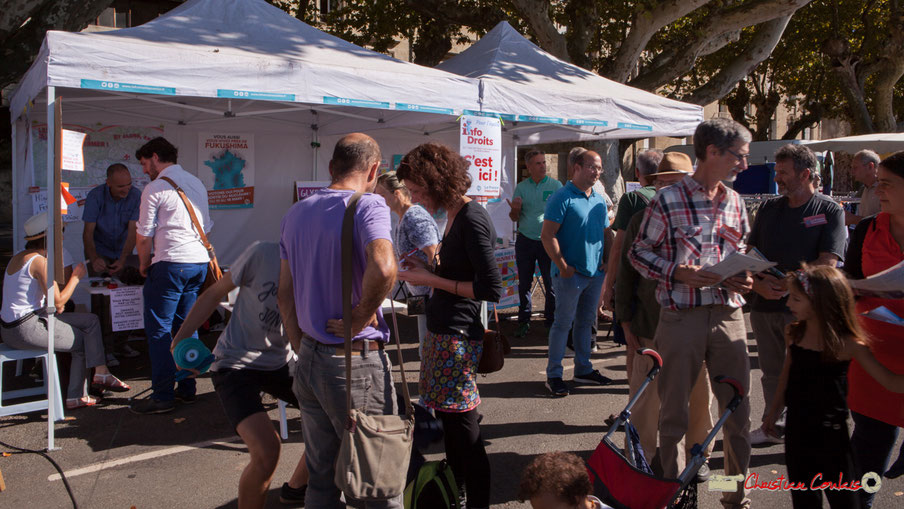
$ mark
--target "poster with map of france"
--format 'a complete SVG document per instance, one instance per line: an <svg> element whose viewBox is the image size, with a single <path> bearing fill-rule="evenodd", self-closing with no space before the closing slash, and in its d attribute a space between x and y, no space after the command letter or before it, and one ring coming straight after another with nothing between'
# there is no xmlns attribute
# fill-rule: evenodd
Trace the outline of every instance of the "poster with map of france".
<svg viewBox="0 0 904 509"><path fill-rule="evenodd" d="M254 140L252 134L201 133L199 137L198 164L198 176L208 190L209 209L220 209L251 208L254 202L254 176L255 172L254 155Z"/></svg>

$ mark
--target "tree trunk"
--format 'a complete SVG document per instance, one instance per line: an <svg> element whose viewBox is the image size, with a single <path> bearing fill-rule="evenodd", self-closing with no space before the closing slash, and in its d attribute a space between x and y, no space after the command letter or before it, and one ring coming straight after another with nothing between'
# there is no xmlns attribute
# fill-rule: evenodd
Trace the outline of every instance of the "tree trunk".
<svg viewBox="0 0 904 509"><path fill-rule="evenodd" d="M556 57L566 62L570 62L566 39L558 30L556 25L549 16L550 3L542 0L511 0L512 5L516 8L530 27L533 34L536 38L539 46Z"/></svg>
<svg viewBox="0 0 904 509"><path fill-rule="evenodd" d="M806 112L799 118L790 123L786 132L782 137L783 140L791 140L796 139L799 134L805 129L813 126L822 120L824 108L821 103L811 103L806 106Z"/></svg>
<svg viewBox="0 0 904 509"><path fill-rule="evenodd" d="M703 85L686 97L685 101L700 105L709 104L725 96L742 79L749 74L762 62L768 58L779 41L791 18L791 14L762 23L756 29L756 33L746 48Z"/></svg>
<svg viewBox="0 0 904 509"><path fill-rule="evenodd" d="M894 111L894 90L897 83L904 74L904 8L899 1L891 1L890 6L889 18L884 31L887 37L880 54L879 64L874 83L875 89L874 101L875 113L875 126L881 132L893 132L897 130L897 123Z"/></svg>
<svg viewBox="0 0 904 509"><path fill-rule="evenodd" d="M837 75L840 81L839 85L846 100L853 125L854 134L865 134L874 132L874 128L871 116L866 105L864 90L858 80L855 69L855 64L851 63L851 58L848 58L843 61L833 61L832 68Z"/></svg>

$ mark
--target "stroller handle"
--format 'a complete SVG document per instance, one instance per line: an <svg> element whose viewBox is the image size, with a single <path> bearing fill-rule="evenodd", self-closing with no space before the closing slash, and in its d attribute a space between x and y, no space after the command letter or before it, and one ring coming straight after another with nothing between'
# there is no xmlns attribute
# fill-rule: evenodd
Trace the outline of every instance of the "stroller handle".
<svg viewBox="0 0 904 509"><path fill-rule="evenodd" d="M739 381L733 378L723 375L718 375L713 379L718 383L724 383L729 385L733 388L736 397L743 398L745 394L743 387Z"/></svg>
<svg viewBox="0 0 904 509"><path fill-rule="evenodd" d="M642 349L638 349L636 353L647 356L654 362L654 368L658 371L662 367L663 363L661 356L655 350L648 348L644 348Z"/></svg>

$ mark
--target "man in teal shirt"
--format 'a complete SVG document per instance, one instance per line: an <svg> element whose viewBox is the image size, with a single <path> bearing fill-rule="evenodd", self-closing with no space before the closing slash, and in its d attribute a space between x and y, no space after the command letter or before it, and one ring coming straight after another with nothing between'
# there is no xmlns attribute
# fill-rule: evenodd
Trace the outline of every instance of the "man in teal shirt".
<svg viewBox="0 0 904 509"><path fill-rule="evenodd" d="M603 254L605 229L608 225L607 207L604 198L592 189L602 170L601 157L594 151L578 151L570 154L569 163L574 169L572 179L548 200L540 239L555 266L551 275L557 298L554 323L550 330L546 386L554 397L568 396L569 390L563 379L563 360L569 330L574 326L573 337L575 355L574 382L579 384L607 385L613 381L595 370L590 360L591 346L591 328L596 319L596 311L604 277Z"/></svg>
<svg viewBox="0 0 904 509"><path fill-rule="evenodd" d="M543 247L540 237L547 201L562 185L559 181L548 176L545 155L542 151L530 150L525 157L529 178L522 180L516 187L511 201L507 200L511 208L509 216L512 220L518 222L518 233L515 246L517 267L519 275L519 311L518 315L519 327L515 337L523 337L529 332L532 308L531 295L535 263L539 265L545 291L545 304L544 315L547 328L551 327L554 319L555 303L555 293L551 285L550 274L550 259Z"/></svg>

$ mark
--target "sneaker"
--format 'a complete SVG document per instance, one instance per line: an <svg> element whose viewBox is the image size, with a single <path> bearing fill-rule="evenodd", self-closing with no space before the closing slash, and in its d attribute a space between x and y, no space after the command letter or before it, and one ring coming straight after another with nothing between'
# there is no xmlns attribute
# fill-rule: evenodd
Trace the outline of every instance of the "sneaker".
<svg viewBox="0 0 904 509"><path fill-rule="evenodd" d="M594 341L591 343L590 350L593 353L599 352L600 349L596 341Z"/></svg>
<svg viewBox="0 0 904 509"><path fill-rule="evenodd" d="M280 492L279 500L282 504L293 505L304 505L307 485L304 485L299 488L293 488L289 486L287 482L282 485Z"/></svg>
<svg viewBox="0 0 904 509"><path fill-rule="evenodd" d="M111 353L107 353L109 354L106 354L106 363L105 363L107 367L115 367L120 365L120 363L116 357Z"/></svg>
<svg viewBox="0 0 904 509"><path fill-rule="evenodd" d="M196 395L192 394L191 395L183 393L176 391L174 396L176 400L184 404L192 404L197 400Z"/></svg>
<svg viewBox="0 0 904 509"><path fill-rule="evenodd" d="M548 378L545 385L546 387L554 397L563 397L569 395L569 390L567 385L562 378Z"/></svg>
<svg viewBox="0 0 904 509"><path fill-rule="evenodd" d="M595 385L605 386L611 384L613 380L603 375L598 370L594 370L589 373L582 375L575 375L572 381L576 384Z"/></svg>
<svg viewBox="0 0 904 509"><path fill-rule="evenodd" d="M517 331L515 335L516 338L520 338L524 337L529 333L530 329L530 322L523 322L525 323L520 323Z"/></svg>
<svg viewBox="0 0 904 509"><path fill-rule="evenodd" d="M564 358L573 358L575 357L575 353L574 349L570 346L566 346L566 349L564 354Z"/></svg>
<svg viewBox="0 0 904 509"><path fill-rule="evenodd" d="M767 433L761 428L757 428L750 433L750 445L773 444L783 444L783 438L773 436Z"/></svg>
<svg viewBox="0 0 904 509"><path fill-rule="evenodd" d="M707 482L711 476L711 472L707 461L702 464L699 468L696 474L696 479L695 479L698 484Z"/></svg>
<svg viewBox="0 0 904 509"><path fill-rule="evenodd" d="M162 401L151 398L147 399L135 402L129 408L131 412L142 415L151 414L158 414L171 412L176 407L172 401Z"/></svg>
<svg viewBox="0 0 904 509"><path fill-rule="evenodd" d="M133 358L139 356L140 352L134 349L127 344L124 344L118 353L125 358Z"/></svg>

